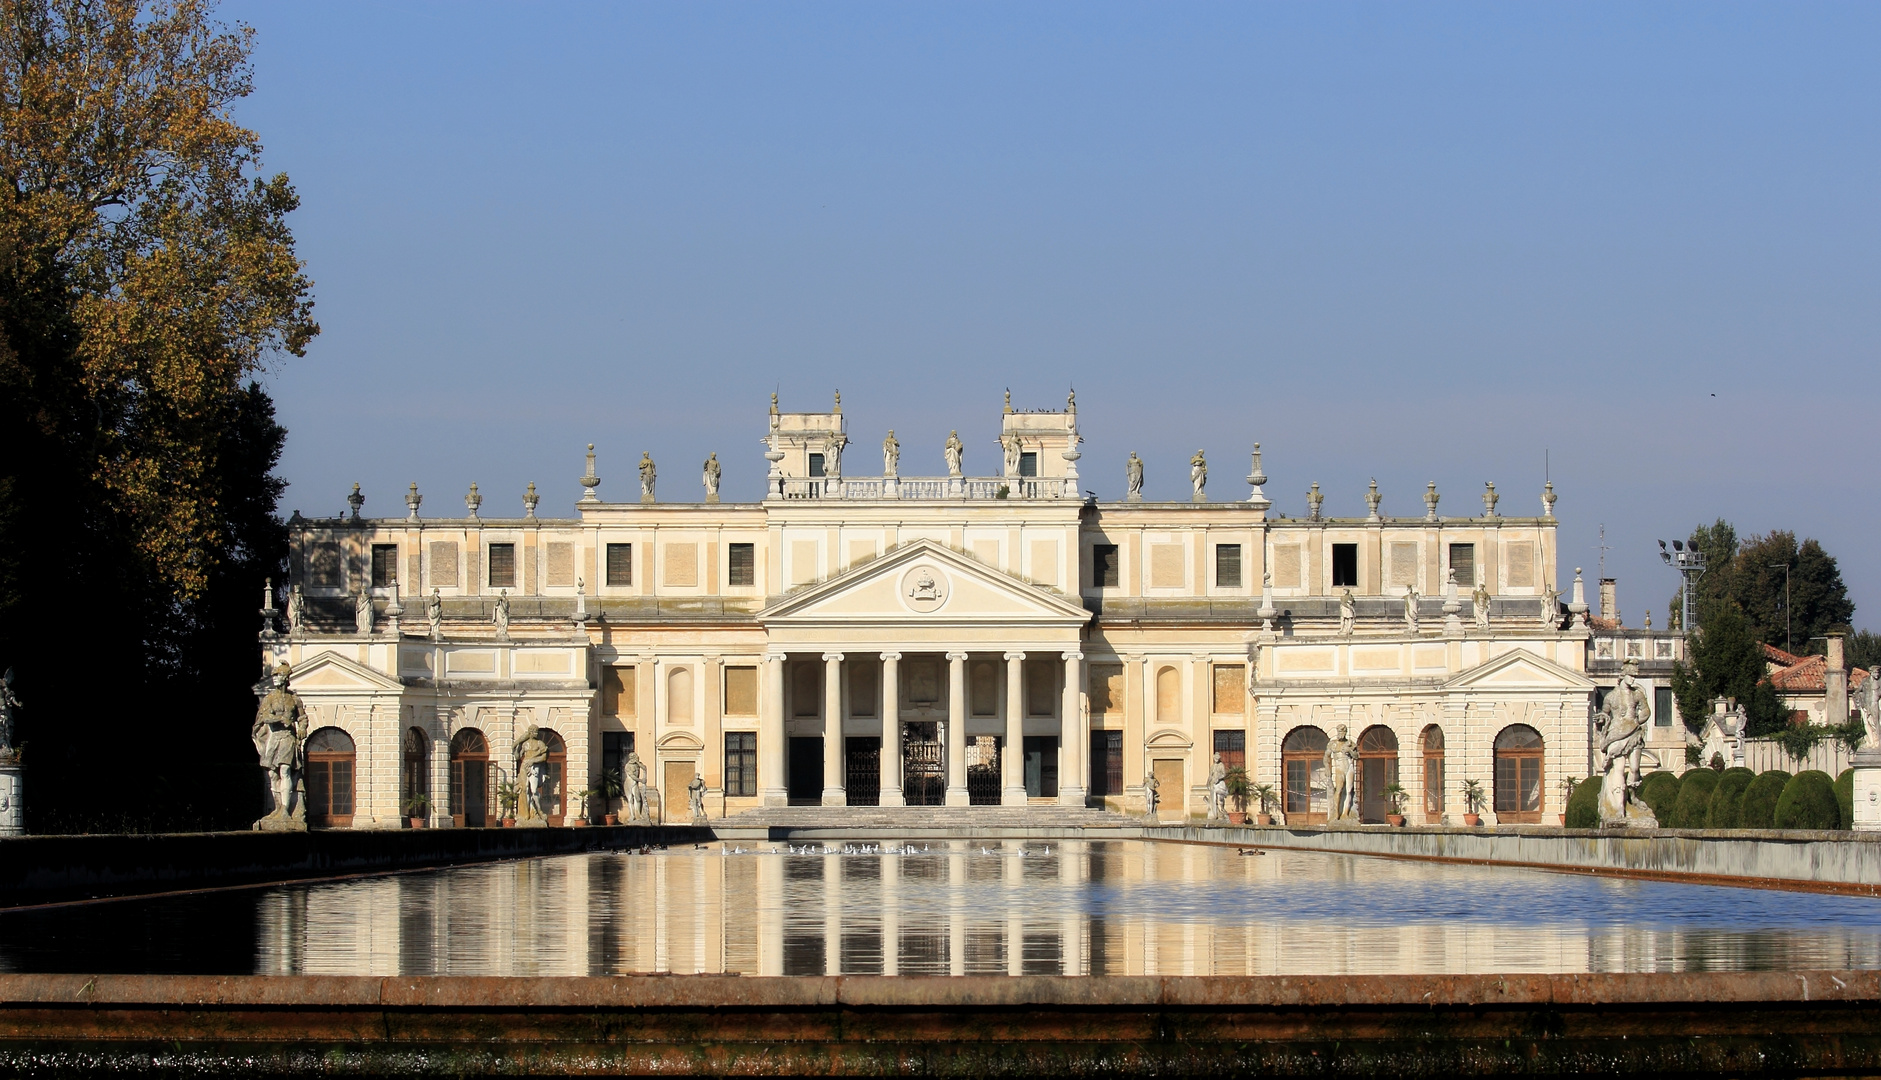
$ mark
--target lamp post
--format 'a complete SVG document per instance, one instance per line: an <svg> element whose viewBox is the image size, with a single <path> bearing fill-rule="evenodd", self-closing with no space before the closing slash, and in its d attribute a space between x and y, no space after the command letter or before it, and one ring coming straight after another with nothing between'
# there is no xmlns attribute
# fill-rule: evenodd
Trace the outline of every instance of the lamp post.
<svg viewBox="0 0 1881 1080"><path fill-rule="evenodd" d="M1767 564L1768 568L1775 569L1779 568L1783 569L1785 576L1785 593L1784 606L1786 621L1786 651L1793 653L1793 639L1790 600L1790 565L1786 562L1778 564Z"/></svg>
<svg viewBox="0 0 1881 1080"><path fill-rule="evenodd" d="M1671 542L1672 548L1668 551L1666 542L1660 539L1659 545L1662 561L1676 569L1683 578L1681 632L1689 636L1695 628L1696 610L1695 584L1706 568L1706 555L1695 545L1676 540Z"/></svg>

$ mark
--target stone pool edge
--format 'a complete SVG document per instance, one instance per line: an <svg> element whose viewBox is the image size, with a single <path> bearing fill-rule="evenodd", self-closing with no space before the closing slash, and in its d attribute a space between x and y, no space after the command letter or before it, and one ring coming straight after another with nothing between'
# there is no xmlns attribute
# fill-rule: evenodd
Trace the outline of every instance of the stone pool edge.
<svg viewBox="0 0 1881 1080"><path fill-rule="evenodd" d="M834 977L642 976L547 978L453 977L0 975L0 1070L99 1075L153 1067L178 1075L229 1069L266 1076L317 1067L328 1073L497 1072L713 1075L737 1072L801 1075L882 1073L1071 1075L1261 1071L1278 1074L1461 1075L1494 1072L1649 1071L1746 1075L1881 1068L1881 974L1869 970L1737 973L1184 977Z"/></svg>

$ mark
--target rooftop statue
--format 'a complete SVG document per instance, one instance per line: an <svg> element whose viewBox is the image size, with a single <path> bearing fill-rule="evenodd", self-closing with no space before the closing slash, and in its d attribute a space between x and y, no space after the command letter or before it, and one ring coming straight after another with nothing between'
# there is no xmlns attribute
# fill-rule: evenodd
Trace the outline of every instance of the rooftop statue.
<svg viewBox="0 0 1881 1080"><path fill-rule="evenodd" d="M370 636L373 631L374 612L369 591L362 585L355 596L355 620L357 633L362 636Z"/></svg>
<svg viewBox="0 0 1881 1080"><path fill-rule="evenodd" d="M499 590L499 595L496 600L493 617L496 628L497 640L502 641L509 641L510 600L507 594L507 589Z"/></svg>
<svg viewBox="0 0 1881 1080"><path fill-rule="evenodd" d="M429 635L432 641L441 641L442 603L438 588L434 586L433 592L426 600L426 613Z"/></svg>
<svg viewBox="0 0 1881 1080"><path fill-rule="evenodd" d="M649 452L643 451L643 455L638 467L641 486L641 501L649 503L655 501L656 468Z"/></svg>
<svg viewBox="0 0 1881 1080"><path fill-rule="evenodd" d="M957 430L951 431L943 450L949 477L956 478L962 476L962 462L964 447L958 437Z"/></svg>
<svg viewBox="0 0 1881 1080"><path fill-rule="evenodd" d="M1491 595L1485 582L1479 582L1472 594L1475 626L1482 631L1488 631L1490 627L1490 611Z"/></svg>
<svg viewBox="0 0 1881 1080"><path fill-rule="evenodd" d="M1140 500L1144 476L1144 467L1142 461L1133 450L1126 464L1126 482L1127 498L1133 501Z"/></svg>
<svg viewBox="0 0 1881 1080"><path fill-rule="evenodd" d="M845 436L838 434L835 438L831 439L826 446L825 459L825 475L832 478L840 478L842 474L842 452L847 440Z"/></svg>
<svg viewBox="0 0 1881 1080"><path fill-rule="evenodd" d="M267 771L273 806L269 813L254 823L254 829L266 831L296 831L305 829L306 813L301 789L304 760L304 742L310 729L310 717L305 706L289 686L291 670L288 664L281 664L274 670L272 688L261 702L251 730L251 737L262 767Z"/></svg>
<svg viewBox="0 0 1881 1080"><path fill-rule="evenodd" d="M1192 490L1192 501L1201 502L1205 501L1204 489L1207 477L1207 468L1204 451L1199 449L1190 461Z"/></svg>
<svg viewBox="0 0 1881 1080"><path fill-rule="evenodd" d="M1356 619L1356 605L1354 596L1350 588L1346 588L1342 593L1339 600L1340 634L1349 636L1354 632Z"/></svg>
<svg viewBox="0 0 1881 1080"><path fill-rule="evenodd" d="M1004 445L1005 477L1014 478L1019 475L1022 446L1022 442L1017 436L1002 440Z"/></svg>
<svg viewBox="0 0 1881 1080"><path fill-rule="evenodd" d="M287 605L287 614L290 635L304 633L306 624L306 599L300 584L295 584L290 592Z"/></svg>
<svg viewBox="0 0 1881 1080"><path fill-rule="evenodd" d="M708 501L716 501L720 491L721 467L714 451L703 464L703 483Z"/></svg>
<svg viewBox="0 0 1881 1080"><path fill-rule="evenodd" d="M891 477L898 475L898 465L900 453L900 445L892 429L890 429L882 445L884 460L884 476Z"/></svg>
<svg viewBox="0 0 1881 1080"><path fill-rule="evenodd" d="M1407 631L1411 633L1416 633L1420 630L1418 605L1421 598L1414 587L1408 587L1404 599L1404 618Z"/></svg>

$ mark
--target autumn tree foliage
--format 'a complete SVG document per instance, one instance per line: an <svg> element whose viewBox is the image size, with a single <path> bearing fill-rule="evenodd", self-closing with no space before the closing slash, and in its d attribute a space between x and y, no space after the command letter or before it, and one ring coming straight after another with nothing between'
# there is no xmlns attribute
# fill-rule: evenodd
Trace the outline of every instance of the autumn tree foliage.
<svg viewBox="0 0 1881 1080"><path fill-rule="evenodd" d="M125 792L132 758L146 758L148 787L131 797L147 807L166 781L157 761L134 747L189 748L196 762L234 761L246 740L247 685L255 679L255 613L267 574L280 574L286 539L274 508L283 484L271 475L285 436L255 378L272 359L301 354L315 334L310 284L296 253L287 218L298 197L284 175L266 175L258 136L235 122L230 108L251 90L251 30L226 26L200 0L0 0L0 663L16 666L26 707L30 823L36 829L97 825L110 819L105 790Z"/></svg>

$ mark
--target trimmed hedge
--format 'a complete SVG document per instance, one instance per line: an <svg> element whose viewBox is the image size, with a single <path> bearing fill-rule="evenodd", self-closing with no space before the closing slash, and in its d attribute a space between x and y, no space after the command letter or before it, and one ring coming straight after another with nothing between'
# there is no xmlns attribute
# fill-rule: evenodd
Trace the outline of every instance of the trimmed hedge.
<svg viewBox="0 0 1881 1080"><path fill-rule="evenodd" d="M1839 829L1841 822L1834 780L1825 772L1818 770L1805 770L1792 778L1785 786L1777 802L1774 817L1775 827L1779 829L1828 830Z"/></svg>
<svg viewBox="0 0 1881 1080"><path fill-rule="evenodd" d="M1678 797L1681 779L1670 771L1654 771L1642 779L1637 795L1653 812L1655 817L1663 824L1672 813Z"/></svg>
<svg viewBox="0 0 1881 1080"><path fill-rule="evenodd" d="M1599 796L1602 779L1597 776L1584 780L1576 786L1567 804L1565 826L1569 828L1590 829L1599 828Z"/></svg>
<svg viewBox="0 0 1881 1080"><path fill-rule="evenodd" d="M1711 829L1739 829L1743 792L1758 775L1753 771L1742 767L1735 767L1722 772L1710 798L1704 826Z"/></svg>
<svg viewBox="0 0 1881 1080"><path fill-rule="evenodd" d="M1773 768L1761 774L1747 786L1740 802L1739 827L1747 829L1775 829L1775 808L1783 790L1792 777L1787 771Z"/></svg>
<svg viewBox="0 0 1881 1080"><path fill-rule="evenodd" d="M1660 826L1668 828L1695 829L1704 827L1711 797L1718 782L1719 773L1703 767L1689 770L1681 777L1678 797L1671 810L1670 820L1660 818Z"/></svg>
<svg viewBox="0 0 1881 1080"><path fill-rule="evenodd" d="M1854 826L1854 794L1853 789L1854 775L1853 768L1843 770L1834 782L1834 788L1837 798L1841 821L1840 828L1851 830Z"/></svg>

